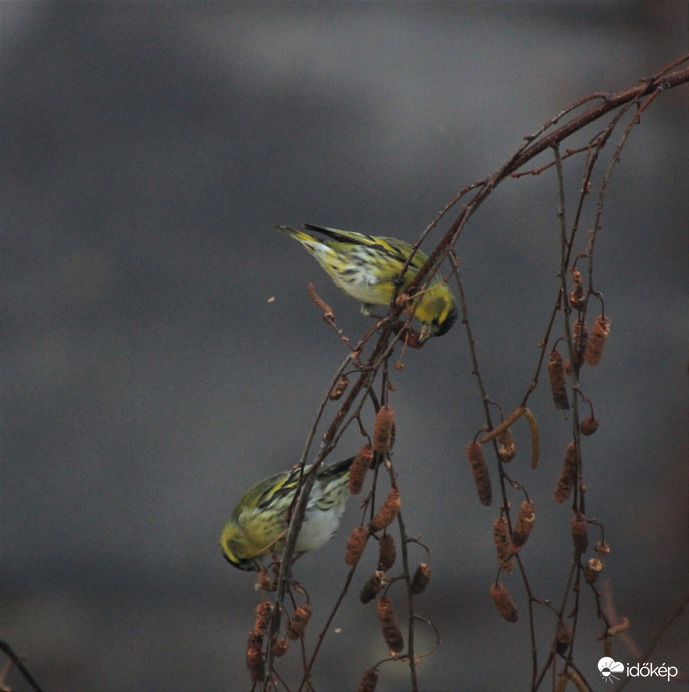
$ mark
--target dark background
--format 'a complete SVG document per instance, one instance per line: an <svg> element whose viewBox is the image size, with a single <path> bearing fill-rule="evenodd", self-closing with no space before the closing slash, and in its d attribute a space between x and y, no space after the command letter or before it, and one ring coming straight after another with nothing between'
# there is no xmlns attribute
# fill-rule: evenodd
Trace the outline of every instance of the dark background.
<svg viewBox="0 0 689 692"><path fill-rule="evenodd" d="M2 207L2 463L0 635L24 655L38 680L51 690L229 690L249 687L243 655L257 597L252 576L231 569L220 557L218 533L244 488L298 460L319 401L345 352L305 293L308 280L334 308L340 325L354 338L370 324L296 244L270 230L274 224L318 223L413 240L457 189L496 170L529 133L572 101L590 92L626 89L688 50L686 2L369 4L205 3L191 4L3 2L1 11ZM643 650L683 597L687 586L687 427L689 91L686 86L660 96L634 132L611 181L596 258L596 285L614 324L602 364L583 380L602 426L584 445L588 514L603 522L612 549L604 570L619 613L632 619L631 635ZM439 628L443 645L418 667L423 690L524 690L529 683L530 657L524 592L518 577L507 581L523 615L516 626L501 621L487 595L495 570L491 510L479 506L463 450L484 420L461 323L450 334L405 357L405 371L394 374L398 432L395 458L408 530L432 548L433 581L416 607ZM528 386L557 287L557 198L552 174L506 183L473 218L459 248L488 393L510 411ZM524 557L534 592L559 604L570 558L569 508L552 505L552 493L569 435L569 422L554 411L546 385L529 402L544 428L541 467L535 475L527 469L527 427L515 426L521 453L513 468L538 503L537 527ZM313 681L318 689L353 689L362 669L387 655L372 609L357 600L372 557L358 575L323 650ZM322 552L301 559L297 567L321 624L345 576L344 543L359 514L352 501L342 530ZM586 593L576 658L595 688L606 687L595 666L602 654L595 605ZM662 641L650 661L687 667L686 614ZM403 664L381 668L381 691L408 688ZM553 621L545 609L537 612L544 658ZM580 161L567 170L572 194L580 183ZM343 458L361 443L353 431L342 441ZM417 647L425 651L433 640L421 626ZM617 642L616 659L632 662L631 653ZM14 672L8 680L13 690L27 689Z"/></svg>

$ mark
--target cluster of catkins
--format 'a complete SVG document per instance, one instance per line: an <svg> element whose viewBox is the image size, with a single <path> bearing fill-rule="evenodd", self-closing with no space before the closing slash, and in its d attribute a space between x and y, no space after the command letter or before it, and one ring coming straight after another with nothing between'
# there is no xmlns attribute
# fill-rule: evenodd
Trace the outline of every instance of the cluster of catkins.
<svg viewBox="0 0 689 692"><path fill-rule="evenodd" d="M273 602L265 601L256 606L256 618L253 630L249 635L247 651L247 664L252 682L264 681L265 676L263 646L264 638L269 629L274 607ZM281 657L286 653L289 647L288 640L297 640L303 637L312 612L310 604L306 603L297 607L294 612L289 618L286 633L286 638L275 635L271 643L271 652L276 657ZM270 591L275 589L275 580L269 577L266 571L260 573L259 582L265 590Z"/></svg>
<svg viewBox="0 0 689 692"><path fill-rule="evenodd" d="M386 574L394 565L397 553L393 536L388 532L388 528L396 519L401 509L401 501L399 489L393 485L379 510L367 524L356 527L348 538L345 559L346 564L352 567L358 564L371 536L377 538L379 551L377 568L361 589L360 600L365 604L376 600L378 619L385 642L393 654L398 654L404 650L404 639L391 597L386 594L380 596L388 582ZM359 451L350 470L350 492L355 495L361 492L367 471L389 455L395 439L395 420L393 408L383 405L377 413L372 445L365 444ZM415 594L422 593L430 580L430 569L427 563L419 563L411 581L411 591ZM368 668L363 674L358 687L360 692L373 692L379 677L375 668Z"/></svg>

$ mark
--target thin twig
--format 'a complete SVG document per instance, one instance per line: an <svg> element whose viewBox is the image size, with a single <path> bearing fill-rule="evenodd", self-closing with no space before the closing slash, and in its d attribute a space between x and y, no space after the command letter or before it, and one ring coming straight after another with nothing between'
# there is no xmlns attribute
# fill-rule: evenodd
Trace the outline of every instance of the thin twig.
<svg viewBox="0 0 689 692"><path fill-rule="evenodd" d="M42 688L38 684L24 664L22 659L6 641L0 639L0 650L9 658L20 673L35 692L42 692Z"/></svg>

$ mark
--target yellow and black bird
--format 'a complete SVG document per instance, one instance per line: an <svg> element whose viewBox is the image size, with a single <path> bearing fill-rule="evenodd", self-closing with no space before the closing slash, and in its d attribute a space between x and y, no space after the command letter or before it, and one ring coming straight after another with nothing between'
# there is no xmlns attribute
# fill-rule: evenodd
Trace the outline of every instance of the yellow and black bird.
<svg viewBox="0 0 689 692"><path fill-rule="evenodd" d="M284 538L288 529L289 512L297 490L301 473L297 465L289 470L276 474L257 483L244 494L237 504L221 535L221 545L224 557L234 566L243 570L260 570L260 559L272 552L279 553L284 546ZM338 528L349 494L349 473L354 457L332 464L322 464L316 472L316 479L308 499L302 525L296 542L295 553L308 552L322 547L332 536ZM312 466L305 466L303 473L307 474Z"/></svg>
<svg viewBox="0 0 689 692"><path fill-rule="evenodd" d="M374 305L389 306L394 296L405 292L409 285L428 258L422 251L416 250L400 284L400 273L414 249L411 244L395 238L371 236L349 231L304 224L304 229L322 234L323 238L311 235L304 231L277 225L276 229L292 237L308 251L343 292L361 302L361 312L369 316ZM406 309L414 311L414 315L422 325L420 343L430 336L440 336L448 332L457 320L458 315L455 296L445 281L437 274Z"/></svg>

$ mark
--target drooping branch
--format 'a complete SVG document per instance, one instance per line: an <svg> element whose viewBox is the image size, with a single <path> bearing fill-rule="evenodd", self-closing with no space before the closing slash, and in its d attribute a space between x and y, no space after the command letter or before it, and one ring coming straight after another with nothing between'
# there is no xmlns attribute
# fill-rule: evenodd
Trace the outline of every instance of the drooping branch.
<svg viewBox="0 0 689 692"><path fill-rule="evenodd" d="M474 195L461 211L441 240L430 254L428 260L413 279L408 288L411 294L421 286L429 272L435 272L454 246L468 220L497 185L544 151L555 146L613 110L632 102L641 103L643 99L653 100L662 92L689 82L689 66L674 70L680 65L689 62L689 53L662 68L652 76L643 80L638 85L614 94L595 93L577 101L547 122L535 133L526 137L525 142L505 164L489 177L465 188L446 205L422 234L422 239L457 202L472 190L476 190ZM576 116L548 134L543 134L565 116L592 99L600 99L599 103Z"/></svg>
<svg viewBox="0 0 689 692"><path fill-rule="evenodd" d="M569 266L592 171L616 126L624 119L629 121L622 140L613 153L599 198L593 234L584 256L589 257L589 295L601 296L593 290L592 254L607 183L628 135L638 123L645 110L664 91L689 82L689 53L631 88L612 94L597 92L590 94L562 110L524 140L517 150L495 173L464 188L451 199L423 232L414 247L418 248L432 229L462 200L466 200L453 221L407 289L410 296L424 287L448 257L457 280L475 374L478 378L486 415L486 443L517 419L508 418L494 427L488 406L498 404L489 399L482 382L469 321L465 298L454 248L469 219L495 188L543 152L554 151L554 162L529 173L536 175L554 166L558 172L560 197L561 252L559 266L560 283L548 323L534 375L518 411L525 411L526 400L536 387L556 315L561 311L566 312L563 329L574 372L570 376L574 406L572 416L574 447L577 457L573 509L577 520L586 528L583 499L577 396L588 402L579 389L578 372L569 321L566 272ZM297 538L315 479L316 469L337 445L342 434L354 420L362 427L360 411L369 399L377 412L380 407L372 388L382 368L383 405L387 404L387 362L398 341L407 342L406 331L413 316L400 329L398 319L408 305L408 294L392 300L386 318L371 328L357 344L352 345L335 326L332 311L321 301L314 299L325 319L350 349L348 356L334 377L322 402L308 437L301 463L305 465L318 426L325 423L326 430L310 472L303 475L292 504L277 583L277 591L268 640L272 641L278 633L283 600L291 587L291 570ZM532 655L532 689L536 690L549 676L556 687L560 659L563 663L560 679L579 680L582 686L589 687L573 659L574 641L578 626L581 589L587 582L598 596L580 558L586 548L575 540L573 528L573 558L559 607L553 607L548 599L537 598L530 585L518 548L509 547L517 561L527 595ZM562 162L578 154L587 154L583 188L571 224L565 218ZM557 632L546 661L539 664L534 607L548 607L555 616ZM417 689L415 664L413 620L417 618L409 590L410 578L404 525L400 522L404 555L404 578L408 586L410 627L408 652L401 660L409 659L412 688ZM500 480L501 514L511 535L515 534L510 513L509 488L527 491L507 473L496 447ZM610 114L605 131L591 139L586 146L559 154L559 145L569 137ZM329 394L344 374L357 375L343 402L329 421L324 417ZM304 655L304 674L300 689L307 687L326 631L346 593L353 575L352 569L310 659ZM274 655L269 644L267 648L267 674L263 689L271 689L279 677L274 669ZM369 503L371 514L375 503L375 479ZM570 616L568 607L573 586L576 592ZM368 359L361 356L365 346L370 350ZM560 629L570 631L560 640ZM582 321L586 305L578 311ZM573 617L571 628L565 621Z"/></svg>

